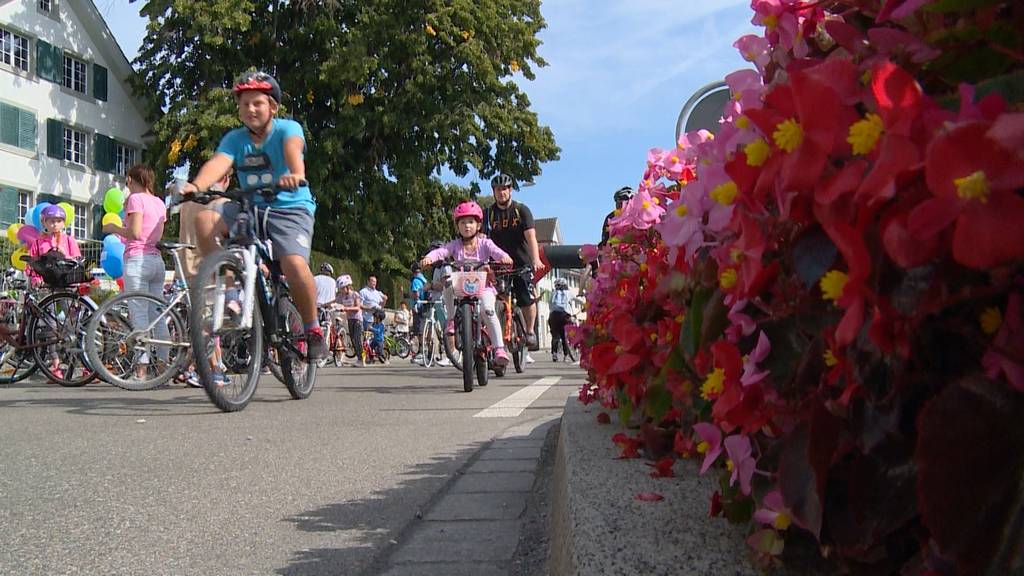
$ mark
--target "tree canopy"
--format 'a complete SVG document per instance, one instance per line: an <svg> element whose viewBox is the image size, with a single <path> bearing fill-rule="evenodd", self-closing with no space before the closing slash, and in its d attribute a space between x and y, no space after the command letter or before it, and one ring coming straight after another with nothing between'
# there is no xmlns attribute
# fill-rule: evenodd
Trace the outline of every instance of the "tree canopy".
<svg viewBox="0 0 1024 576"><path fill-rule="evenodd" d="M545 27L537 0L147 0L139 11L150 20L137 65L136 91L151 99L156 138L148 157L160 174L189 162L193 171L212 154L224 132L239 125L230 86L240 72L255 69L273 73L285 91L280 114L296 119L307 129L306 171L318 203L315 248L356 261L368 269L393 272L406 267L431 240L446 239L454 233L447 215L458 198L479 194L479 186L461 187L440 181L445 169L461 178L474 173L484 178L504 171L523 181L539 174L542 162L557 160L559 151L550 128L540 124L527 96L513 80L517 74L532 81L535 67L547 65L537 53L539 31Z"/></svg>

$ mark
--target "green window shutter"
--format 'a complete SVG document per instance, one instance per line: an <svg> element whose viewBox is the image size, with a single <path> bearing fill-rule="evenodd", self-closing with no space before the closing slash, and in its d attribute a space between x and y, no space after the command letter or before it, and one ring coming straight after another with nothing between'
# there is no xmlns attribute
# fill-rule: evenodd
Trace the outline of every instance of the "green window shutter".
<svg viewBox="0 0 1024 576"><path fill-rule="evenodd" d="M59 83L62 78L62 51L58 48L42 40L36 40L37 49L36 60L37 67L36 72L39 77L49 81Z"/></svg>
<svg viewBox="0 0 1024 576"><path fill-rule="evenodd" d="M19 213L18 208L19 194L16 189L8 187L2 187L0 190L0 223L5 229L8 225L19 222Z"/></svg>
<svg viewBox="0 0 1024 576"><path fill-rule="evenodd" d="M47 155L52 158L64 159L64 125L58 119L47 118Z"/></svg>
<svg viewBox="0 0 1024 576"><path fill-rule="evenodd" d="M103 134L96 133L94 140L94 166L97 170L101 170L107 172L112 172L114 167L114 141Z"/></svg>
<svg viewBox="0 0 1024 576"><path fill-rule="evenodd" d="M98 100L107 101L108 97L107 84L107 69L99 64L92 64L93 74L93 96Z"/></svg>
<svg viewBox="0 0 1024 576"><path fill-rule="evenodd" d="M25 110L19 110L19 127L18 146L23 149L35 152L37 148L36 146L37 134L37 123L35 113Z"/></svg>
<svg viewBox="0 0 1024 576"><path fill-rule="evenodd" d="M13 106L6 104L0 104L0 143L17 146L19 137L19 109Z"/></svg>
<svg viewBox="0 0 1024 576"><path fill-rule="evenodd" d="M101 240L104 236L102 229L102 219L105 214L105 208L100 204L92 205L91 212L92 216L91 220L92 226L92 238L96 240Z"/></svg>

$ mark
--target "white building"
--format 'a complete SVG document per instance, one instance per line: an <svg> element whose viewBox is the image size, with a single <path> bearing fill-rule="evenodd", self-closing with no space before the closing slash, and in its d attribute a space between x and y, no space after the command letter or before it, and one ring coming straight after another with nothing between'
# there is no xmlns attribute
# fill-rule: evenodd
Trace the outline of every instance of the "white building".
<svg viewBox="0 0 1024 576"><path fill-rule="evenodd" d="M77 239L98 238L102 213L102 195L110 186L123 185L125 171L141 159L144 135L150 130L143 103L133 95L127 81L134 71L92 0L0 0L0 226L21 221L29 208L40 201L69 201L76 207L74 223L68 223Z"/></svg>

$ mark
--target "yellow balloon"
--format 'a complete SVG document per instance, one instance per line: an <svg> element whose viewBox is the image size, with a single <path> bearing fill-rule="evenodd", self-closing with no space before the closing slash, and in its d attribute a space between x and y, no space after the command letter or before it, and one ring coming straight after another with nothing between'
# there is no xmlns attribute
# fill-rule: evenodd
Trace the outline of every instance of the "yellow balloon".
<svg viewBox="0 0 1024 576"><path fill-rule="evenodd" d="M123 226L123 222L121 218L118 214L114 213L108 213L103 216L102 221L101 220L102 225L113 224L117 226Z"/></svg>
<svg viewBox="0 0 1024 576"><path fill-rule="evenodd" d="M26 263L20 259L21 257L27 254L27 250L24 248L19 248L13 252L11 256L11 262L14 267L19 270L24 270L26 267Z"/></svg>
<svg viewBox="0 0 1024 576"><path fill-rule="evenodd" d="M14 244L19 244L19 241L17 237L17 231L24 225L19 223L15 223L10 225L7 229L6 234L8 241Z"/></svg>
<svg viewBox="0 0 1024 576"><path fill-rule="evenodd" d="M65 220L69 229L74 223L75 210L73 205L67 202L61 202L56 204L63 209L66 216Z"/></svg>

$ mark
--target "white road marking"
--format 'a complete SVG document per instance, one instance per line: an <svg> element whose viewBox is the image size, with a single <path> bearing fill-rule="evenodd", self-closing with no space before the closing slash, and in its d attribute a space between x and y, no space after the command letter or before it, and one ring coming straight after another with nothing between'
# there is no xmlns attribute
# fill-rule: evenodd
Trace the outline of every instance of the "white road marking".
<svg viewBox="0 0 1024 576"><path fill-rule="evenodd" d="M552 386L562 379L560 377L545 377L517 391L500 401L474 415L475 418L509 418L518 416Z"/></svg>

